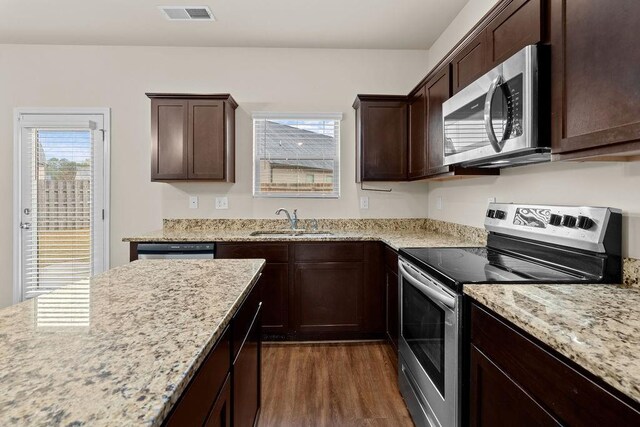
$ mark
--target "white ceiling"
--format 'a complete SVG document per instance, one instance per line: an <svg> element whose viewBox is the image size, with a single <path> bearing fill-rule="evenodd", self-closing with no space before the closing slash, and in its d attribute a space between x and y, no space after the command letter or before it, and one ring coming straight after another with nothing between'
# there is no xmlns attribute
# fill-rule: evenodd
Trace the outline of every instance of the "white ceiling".
<svg viewBox="0 0 640 427"><path fill-rule="evenodd" d="M112 45L255 47L349 48L392 49L428 49L461 9L469 0L175 0L0 0L0 43ZM158 5L208 5L216 18L216 22L168 21L158 9Z"/></svg>

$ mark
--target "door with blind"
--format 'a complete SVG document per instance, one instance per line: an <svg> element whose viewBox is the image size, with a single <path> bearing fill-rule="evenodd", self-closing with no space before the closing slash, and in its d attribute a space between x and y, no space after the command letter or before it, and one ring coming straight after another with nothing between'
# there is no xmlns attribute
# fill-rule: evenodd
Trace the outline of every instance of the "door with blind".
<svg viewBox="0 0 640 427"><path fill-rule="evenodd" d="M106 175L105 114L19 114L19 174L17 207L19 211L19 266L20 295L22 300L38 296L38 325L88 322L89 277L106 269L105 226ZM62 289L52 295L47 294L56 289Z"/></svg>

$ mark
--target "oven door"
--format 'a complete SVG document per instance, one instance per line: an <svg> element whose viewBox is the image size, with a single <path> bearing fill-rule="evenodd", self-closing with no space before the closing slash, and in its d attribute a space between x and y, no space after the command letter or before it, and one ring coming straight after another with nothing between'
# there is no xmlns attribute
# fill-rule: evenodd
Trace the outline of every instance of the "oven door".
<svg viewBox="0 0 640 427"><path fill-rule="evenodd" d="M460 345L459 340L459 317L460 297L405 260L400 258L399 263L400 298L399 381L401 390L416 424L432 426L456 426L459 422L459 400L458 393Z"/></svg>
<svg viewBox="0 0 640 427"><path fill-rule="evenodd" d="M537 51L535 46L528 46L459 92L443 104L444 164L448 165L472 162L510 153L534 148L537 144Z"/></svg>

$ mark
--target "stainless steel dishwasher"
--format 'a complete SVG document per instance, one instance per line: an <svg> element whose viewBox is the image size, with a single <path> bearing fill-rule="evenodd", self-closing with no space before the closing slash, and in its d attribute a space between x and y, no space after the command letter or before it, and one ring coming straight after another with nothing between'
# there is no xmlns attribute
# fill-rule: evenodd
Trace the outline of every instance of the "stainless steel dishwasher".
<svg viewBox="0 0 640 427"><path fill-rule="evenodd" d="M138 246L138 259L215 259L215 243L140 243Z"/></svg>

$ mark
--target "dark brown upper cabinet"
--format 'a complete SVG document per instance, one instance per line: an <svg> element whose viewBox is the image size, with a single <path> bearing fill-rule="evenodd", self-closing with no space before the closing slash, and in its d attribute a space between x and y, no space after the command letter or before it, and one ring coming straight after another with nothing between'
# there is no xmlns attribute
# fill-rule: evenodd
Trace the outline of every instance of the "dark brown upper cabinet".
<svg viewBox="0 0 640 427"><path fill-rule="evenodd" d="M453 81L452 91L456 93L511 56L526 46L538 43L543 39L544 31L543 20L545 3L549 0L514 0L502 2L507 5L496 15L490 18L485 28L481 30L482 24L478 26L478 30L472 31L470 39L462 44L451 60Z"/></svg>
<svg viewBox="0 0 640 427"><path fill-rule="evenodd" d="M640 43L634 30L640 21L640 3L636 0L621 0L614 2L552 0L551 5L551 23L550 27L552 82L552 151L555 160L587 158L607 159L640 155L640 80L638 72L640 61Z"/></svg>
<svg viewBox="0 0 640 427"><path fill-rule="evenodd" d="M199 95L146 93L151 100L151 128L152 144L151 181L196 180L227 182L235 182L235 111L237 104L229 94Z"/></svg>
<svg viewBox="0 0 640 427"><path fill-rule="evenodd" d="M474 81L488 71L486 58L485 33L482 32L466 43L462 49L455 55L451 61L451 65L453 70L453 93L456 93Z"/></svg>
<svg viewBox="0 0 640 427"><path fill-rule="evenodd" d="M426 88L423 86L410 97L409 102L409 136L408 159L408 176L409 180L425 179L428 175L427 161L428 155L426 127L426 120L427 116L426 111Z"/></svg>
<svg viewBox="0 0 640 427"><path fill-rule="evenodd" d="M427 135L429 147L428 154L428 171L429 175L436 175L450 172L450 167L444 165L444 138L443 129L442 106L445 101L451 96L451 75L449 66L445 66L442 70L431 77L426 84L427 110Z"/></svg>
<svg viewBox="0 0 640 427"><path fill-rule="evenodd" d="M544 6L548 0L512 0L500 14L490 21L485 31L484 39L486 67L487 71L498 65L519 51L526 46L539 43L543 38L543 26Z"/></svg>
<svg viewBox="0 0 640 427"><path fill-rule="evenodd" d="M373 181L405 181L408 177L408 108L406 96L379 95L358 95L353 105L356 112L356 164L356 182Z"/></svg>

